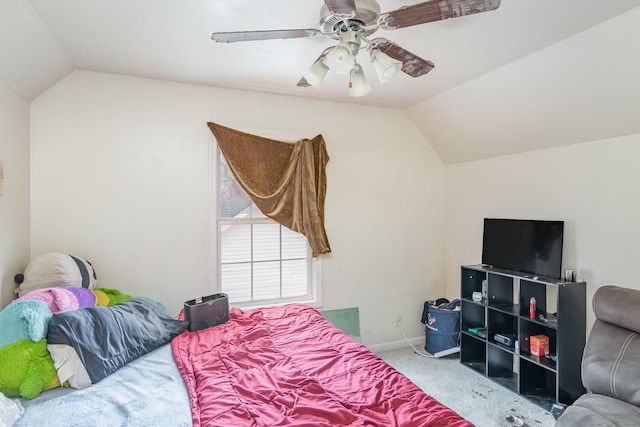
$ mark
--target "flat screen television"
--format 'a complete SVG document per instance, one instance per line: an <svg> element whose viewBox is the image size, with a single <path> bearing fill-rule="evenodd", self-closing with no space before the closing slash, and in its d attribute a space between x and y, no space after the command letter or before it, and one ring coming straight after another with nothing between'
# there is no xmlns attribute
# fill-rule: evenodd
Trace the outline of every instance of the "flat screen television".
<svg viewBox="0 0 640 427"><path fill-rule="evenodd" d="M482 263L494 267L556 278L561 278L563 237L564 221L485 218L484 223L482 257Z"/></svg>

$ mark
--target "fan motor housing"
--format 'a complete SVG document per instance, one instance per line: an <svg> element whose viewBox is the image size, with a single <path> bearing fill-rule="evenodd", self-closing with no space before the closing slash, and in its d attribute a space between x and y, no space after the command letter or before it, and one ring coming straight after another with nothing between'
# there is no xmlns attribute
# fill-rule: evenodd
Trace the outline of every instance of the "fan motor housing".
<svg viewBox="0 0 640 427"><path fill-rule="evenodd" d="M378 3L374 0L355 0L356 10L356 15L348 20L352 24L356 23L358 27L372 27L362 32L362 35L367 36L375 32L378 28L377 21L381 11ZM324 33L333 33L327 35L335 39L340 39L340 33L334 33L345 20L345 19L332 14L328 9L326 5L322 5L320 13L320 30Z"/></svg>

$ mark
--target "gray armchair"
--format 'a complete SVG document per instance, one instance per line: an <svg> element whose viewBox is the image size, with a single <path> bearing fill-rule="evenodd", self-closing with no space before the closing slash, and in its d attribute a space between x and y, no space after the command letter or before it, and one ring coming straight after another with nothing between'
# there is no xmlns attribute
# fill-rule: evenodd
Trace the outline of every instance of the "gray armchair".
<svg viewBox="0 0 640 427"><path fill-rule="evenodd" d="M575 401L557 420L556 427L577 426L620 427L627 426L640 427L640 314L640 290L631 289L607 285L598 289L594 295L592 303L596 320L590 333L584 352L582 362L582 380L587 392Z"/></svg>

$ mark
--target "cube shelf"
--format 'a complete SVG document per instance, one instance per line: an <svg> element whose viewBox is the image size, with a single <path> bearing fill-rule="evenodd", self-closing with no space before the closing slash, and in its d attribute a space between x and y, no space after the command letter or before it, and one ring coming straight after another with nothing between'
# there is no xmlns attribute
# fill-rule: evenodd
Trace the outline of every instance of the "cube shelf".
<svg viewBox="0 0 640 427"><path fill-rule="evenodd" d="M515 271L491 268L485 265L461 266L461 363L549 411L554 403L568 405L585 392L580 375L581 359L586 340L586 283L566 281L548 277L540 277ZM530 336L545 335L548 339L548 355L531 354ZM531 319L529 302L532 297L536 300L536 309ZM473 292L486 292L481 301L473 301Z"/></svg>

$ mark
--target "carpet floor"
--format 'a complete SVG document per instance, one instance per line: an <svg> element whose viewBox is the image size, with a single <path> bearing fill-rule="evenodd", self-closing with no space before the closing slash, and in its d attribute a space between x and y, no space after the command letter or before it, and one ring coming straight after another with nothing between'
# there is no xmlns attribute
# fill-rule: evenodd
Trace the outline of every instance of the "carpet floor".
<svg viewBox="0 0 640 427"><path fill-rule="evenodd" d="M556 423L552 414L515 393L499 385L460 363L458 358L429 359L417 354L410 348L379 352L378 354L387 363L409 378L424 391L478 427L493 427L522 425L532 427L551 427Z"/></svg>

